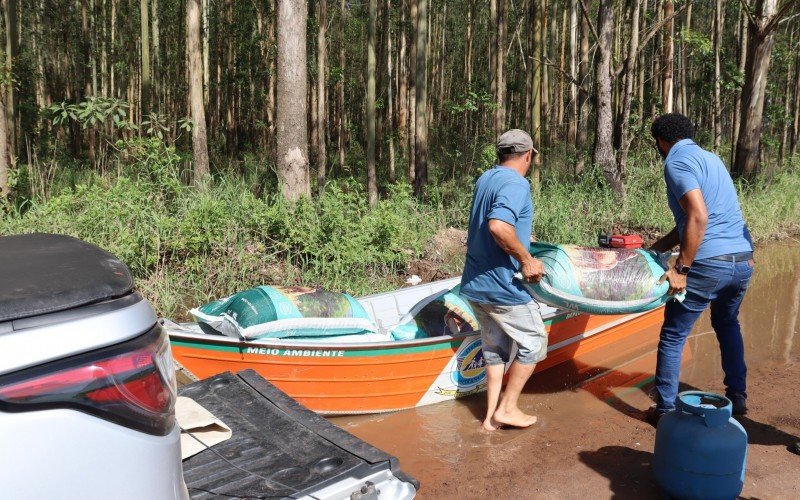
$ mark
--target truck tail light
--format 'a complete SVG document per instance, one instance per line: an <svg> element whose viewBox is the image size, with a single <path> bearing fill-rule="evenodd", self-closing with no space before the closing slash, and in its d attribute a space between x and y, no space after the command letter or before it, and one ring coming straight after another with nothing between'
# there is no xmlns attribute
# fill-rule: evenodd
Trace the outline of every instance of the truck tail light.
<svg viewBox="0 0 800 500"><path fill-rule="evenodd" d="M154 435L165 435L171 431L175 420L176 384L169 343L159 324L152 329L131 341L38 366L0 377L0 409L11 412L20 412L59 408L68 408L86 412L115 423Z"/></svg>

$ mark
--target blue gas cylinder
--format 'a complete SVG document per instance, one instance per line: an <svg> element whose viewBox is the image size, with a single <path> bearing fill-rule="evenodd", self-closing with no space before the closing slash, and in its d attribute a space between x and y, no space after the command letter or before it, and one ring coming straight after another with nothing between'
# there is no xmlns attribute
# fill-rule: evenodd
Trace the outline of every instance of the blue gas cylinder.
<svg viewBox="0 0 800 500"><path fill-rule="evenodd" d="M732 402L725 397L699 391L687 391L678 394L676 411L665 414L659 421L656 434L653 468L656 481L664 494L668 497L694 499L735 499L743 489L747 448L747 433L739 423L732 418Z"/></svg>

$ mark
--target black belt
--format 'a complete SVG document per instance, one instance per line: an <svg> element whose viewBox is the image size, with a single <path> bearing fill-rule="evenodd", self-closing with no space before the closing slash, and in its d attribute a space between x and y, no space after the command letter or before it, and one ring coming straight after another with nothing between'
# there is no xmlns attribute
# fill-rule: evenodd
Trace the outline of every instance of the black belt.
<svg viewBox="0 0 800 500"><path fill-rule="evenodd" d="M753 252L741 252L743 253L727 254L709 258L713 260L718 260L735 263L736 262L746 261L752 259L753 259Z"/></svg>

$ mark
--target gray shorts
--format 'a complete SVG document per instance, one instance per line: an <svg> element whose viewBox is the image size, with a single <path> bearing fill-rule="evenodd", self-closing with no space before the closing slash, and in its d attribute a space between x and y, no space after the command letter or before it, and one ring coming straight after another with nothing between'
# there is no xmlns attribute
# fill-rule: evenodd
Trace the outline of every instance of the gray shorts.
<svg viewBox="0 0 800 500"><path fill-rule="evenodd" d="M538 303L533 300L526 304L509 306L480 303L469 301L481 326L481 336L484 361L487 365L493 365L504 364L508 361L515 341L517 345L516 361L522 364L533 364L545 359L547 352L547 334L541 315Z"/></svg>

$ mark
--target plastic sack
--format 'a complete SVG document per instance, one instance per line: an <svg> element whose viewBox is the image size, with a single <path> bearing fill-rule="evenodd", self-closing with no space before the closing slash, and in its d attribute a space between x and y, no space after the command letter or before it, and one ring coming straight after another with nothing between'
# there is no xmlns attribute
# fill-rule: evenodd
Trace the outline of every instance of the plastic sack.
<svg viewBox="0 0 800 500"><path fill-rule="evenodd" d="M457 286L450 290L436 293L421 300L406 314L401 318L399 324L391 330L391 335L394 340L407 340L478 331L480 327L477 319L469 303L458 295L461 286Z"/></svg>
<svg viewBox="0 0 800 500"><path fill-rule="evenodd" d="M303 338L375 333L377 328L361 304L348 294L331 292L321 289L298 287L282 287L260 286L201 306L190 311L202 328L208 327L224 335L245 339L268 338Z"/></svg>
<svg viewBox="0 0 800 500"><path fill-rule="evenodd" d="M542 262L547 273L539 283L523 283L529 292L539 301L558 307L589 314L624 314L648 311L661 305L674 297L667 294L670 285L666 282L660 284L656 283L666 270L664 259L657 253L641 249L596 248L567 245L557 245L536 242L531 244L530 253Z"/></svg>

